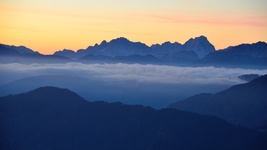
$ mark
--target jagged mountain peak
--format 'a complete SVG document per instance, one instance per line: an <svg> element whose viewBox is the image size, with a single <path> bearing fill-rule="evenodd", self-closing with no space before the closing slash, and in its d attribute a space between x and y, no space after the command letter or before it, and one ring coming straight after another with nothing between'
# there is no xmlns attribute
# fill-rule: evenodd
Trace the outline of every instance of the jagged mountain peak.
<svg viewBox="0 0 267 150"><path fill-rule="evenodd" d="M206 36L202 35L198 37L195 37L195 39L204 40L208 40Z"/></svg>
<svg viewBox="0 0 267 150"><path fill-rule="evenodd" d="M173 42L173 43L169 41L162 43L161 46L165 46L174 45L181 45L181 44L177 42Z"/></svg>
<svg viewBox="0 0 267 150"><path fill-rule="evenodd" d="M66 52L75 52L73 50L69 49L64 49L59 51Z"/></svg>
<svg viewBox="0 0 267 150"><path fill-rule="evenodd" d="M152 44L150 47L152 48L160 46L166 46L177 45L175 46L179 45L179 46L183 45L178 42L174 42L166 41L167 42L163 42L162 44L155 43L157 44Z"/></svg>
<svg viewBox="0 0 267 150"><path fill-rule="evenodd" d="M108 43L107 42L106 40L103 40L100 45L104 45Z"/></svg>
<svg viewBox="0 0 267 150"><path fill-rule="evenodd" d="M191 38L185 42L185 44L189 42L198 41L208 41L207 37L202 35L194 38Z"/></svg>
<svg viewBox="0 0 267 150"><path fill-rule="evenodd" d="M132 42L128 39L124 37L121 37L114 39L109 42L111 43L128 43Z"/></svg>
<svg viewBox="0 0 267 150"><path fill-rule="evenodd" d="M64 49L62 50L56 51L53 55L61 56L69 58L74 60L78 58L76 54L78 54L74 51L69 49Z"/></svg>
<svg viewBox="0 0 267 150"><path fill-rule="evenodd" d="M191 38L187 41L183 44L185 45L192 44L207 43L210 43L207 38L208 37L206 37L202 35L201 36L193 38Z"/></svg>
<svg viewBox="0 0 267 150"><path fill-rule="evenodd" d="M209 54L210 52L214 52L215 50L214 46L210 43L206 37L202 35L203 36L201 36L194 38L189 39L183 46L184 48L184 50L189 51L193 51L200 57L198 58L202 58Z"/></svg>
<svg viewBox="0 0 267 150"><path fill-rule="evenodd" d="M267 45L267 43L263 41L259 41L255 43L252 44L258 44Z"/></svg>

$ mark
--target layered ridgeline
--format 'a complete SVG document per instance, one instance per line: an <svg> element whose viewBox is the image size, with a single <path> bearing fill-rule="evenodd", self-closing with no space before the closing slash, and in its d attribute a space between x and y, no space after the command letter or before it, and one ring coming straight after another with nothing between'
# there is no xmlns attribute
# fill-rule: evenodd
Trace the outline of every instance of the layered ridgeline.
<svg viewBox="0 0 267 150"><path fill-rule="evenodd" d="M197 63L203 65L212 64L215 66L230 67L234 66L235 67L248 68L252 68L256 66L261 66L265 68L266 68L267 64L267 43L263 42L256 42L258 43L248 44L243 44L236 46L232 46L225 49L216 51L217 52L210 53L204 58L198 61Z"/></svg>
<svg viewBox="0 0 267 150"><path fill-rule="evenodd" d="M61 89L53 87L44 87L23 94L0 97L0 146L2 150L23 149L94 149L101 150L112 149L123 150L127 149L140 150L158 149L167 150L177 149L184 150L192 150L205 149L210 150L214 149L241 150L258 150L267 148L266 140L266 136L261 133L232 125L220 119L172 109L155 110L149 107L125 105L120 103L88 102L76 94L66 89Z"/></svg>
<svg viewBox="0 0 267 150"><path fill-rule="evenodd" d="M59 56L53 55L44 55L30 49L23 46L12 46L1 44L0 45L0 63L64 63L72 61L72 60L66 57Z"/></svg>
<svg viewBox="0 0 267 150"><path fill-rule="evenodd" d="M214 94L201 94L190 97L185 100L172 104L168 107L193 112L208 115L216 116L225 120L231 123L238 125L252 128L256 128L267 127L267 75L265 75L251 81L251 82L244 84L237 85L218 93Z"/></svg>
<svg viewBox="0 0 267 150"><path fill-rule="evenodd" d="M139 55L140 56L152 55L155 57L160 58L165 60L168 59L172 59L172 56L176 56L180 53L188 53L189 57L200 58L205 57L208 53L216 51L215 50L214 46L210 43L206 37L202 36L192 39L192 38L183 45L179 43L175 42L175 43L166 42L161 45L157 44L153 45L150 47L143 43L137 42L133 42L123 37L112 40L108 42L104 40L100 45L97 44L93 46L89 46L88 48L83 50L79 50L75 53L74 51L68 50L64 50L55 52L54 55L58 55L68 57L74 59L81 59L89 55L106 56L110 57L123 56Z"/></svg>
<svg viewBox="0 0 267 150"><path fill-rule="evenodd" d="M199 36L201 37L192 38L183 44L176 42L172 43L168 42L161 44L155 44L151 46L148 46L140 42L133 42L123 37L112 40L108 42L104 40L101 44L96 44L85 49L81 49L76 52L75 51L66 49L57 51L52 55L42 55L38 53L33 53L33 51L27 48L4 45L0 45L0 55L2 63L17 62L52 62L54 61L59 62L76 61L86 63L133 63L156 64L186 65L199 66L211 66L234 67L257 68L267 68L267 43L261 42L250 44L243 44L235 46L231 46L225 49L219 50L216 51L214 47L205 36ZM21 54L22 48L25 50Z"/></svg>
<svg viewBox="0 0 267 150"><path fill-rule="evenodd" d="M72 59L77 60L84 62L125 62L146 63L169 64L185 65L200 66L209 66L230 67L253 68L267 68L267 43L263 42L259 42L251 44L243 44L235 46L231 46L225 49L215 51L214 47L208 40L205 36L199 36L201 37L192 38L183 44L176 42L172 43L168 42L161 44L155 44L150 47L142 43L138 42L132 42L125 38L120 38L112 40L109 42L104 41L99 45L91 46L86 49L80 50L76 52L69 50L63 50L55 52L54 55L58 55L67 57Z"/></svg>

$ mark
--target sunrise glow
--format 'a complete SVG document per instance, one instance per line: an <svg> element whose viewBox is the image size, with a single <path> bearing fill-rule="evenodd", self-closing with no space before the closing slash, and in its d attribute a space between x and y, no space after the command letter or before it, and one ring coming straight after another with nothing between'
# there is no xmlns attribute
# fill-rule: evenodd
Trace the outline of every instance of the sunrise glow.
<svg viewBox="0 0 267 150"><path fill-rule="evenodd" d="M51 54L56 51L66 48L75 50L99 43L103 40L110 40L119 37L125 37L133 41L139 41L149 45L156 43L161 43L167 41L183 43L192 37L205 35L209 40L217 49L221 49L231 45L235 45L243 43L253 43L259 41L267 41L267 0L167 0L163 1L157 0L115 0L111 1L107 0L56 0L58 1L49 0L43 1L39 0L4 0L0 2L0 16L1 20L0 27L0 43L12 45L24 45L43 54Z"/></svg>

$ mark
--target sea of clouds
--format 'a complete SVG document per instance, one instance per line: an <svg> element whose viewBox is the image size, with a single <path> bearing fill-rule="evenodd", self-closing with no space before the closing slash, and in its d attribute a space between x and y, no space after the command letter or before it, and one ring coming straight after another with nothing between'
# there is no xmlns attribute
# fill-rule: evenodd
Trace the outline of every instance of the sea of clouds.
<svg viewBox="0 0 267 150"><path fill-rule="evenodd" d="M234 85L247 82L238 78L238 76L246 74L257 74L262 75L267 74L267 70L248 69L228 68L204 67L184 67L160 65L125 64L120 63L116 64L89 64L75 63L60 64L21 64L17 63L7 64L0 64L1 73L0 76L0 96L11 94L15 94L28 91L43 86L55 86L63 88L67 88L75 92L90 101L101 100L112 102L118 101L129 104L138 104L160 108L165 107L169 104L199 93L215 93Z"/></svg>
<svg viewBox="0 0 267 150"><path fill-rule="evenodd" d="M147 82L162 83L177 84L181 83L198 84L236 84L245 82L237 78L239 75L250 74L257 74L262 75L267 74L267 70L246 69L228 68L202 67L179 67L175 66L155 65L127 64L117 63L119 64L87 64L77 63L55 64L25 64L13 63L11 64L0 64L1 74L1 79L0 84L5 83L22 78L29 76L44 75L66 75L77 76L85 78L97 78L105 80L134 80L138 82Z"/></svg>

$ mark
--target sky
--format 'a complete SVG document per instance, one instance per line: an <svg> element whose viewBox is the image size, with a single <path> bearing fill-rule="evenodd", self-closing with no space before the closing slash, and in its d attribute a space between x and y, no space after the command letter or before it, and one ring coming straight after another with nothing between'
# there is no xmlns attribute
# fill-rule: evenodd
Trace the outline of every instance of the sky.
<svg viewBox="0 0 267 150"><path fill-rule="evenodd" d="M162 43L166 41L184 43L189 39L203 35L214 45L216 49L220 49L244 43L254 43L258 41L267 41L267 0L66 0L0 0L0 43L17 46L22 45L44 54L51 54L58 50L67 49L78 50L99 43L103 40L109 41L115 38L121 37L125 37L134 42L141 41L149 46L156 43Z"/></svg>

